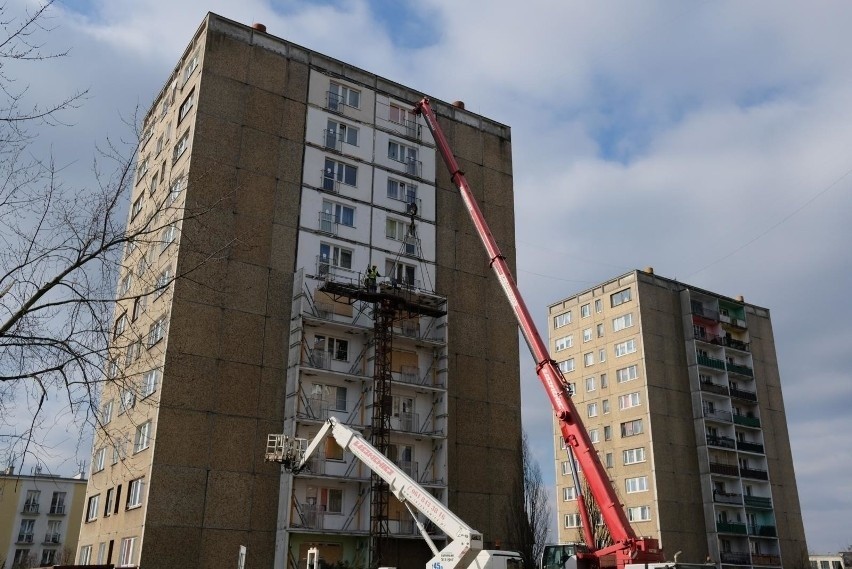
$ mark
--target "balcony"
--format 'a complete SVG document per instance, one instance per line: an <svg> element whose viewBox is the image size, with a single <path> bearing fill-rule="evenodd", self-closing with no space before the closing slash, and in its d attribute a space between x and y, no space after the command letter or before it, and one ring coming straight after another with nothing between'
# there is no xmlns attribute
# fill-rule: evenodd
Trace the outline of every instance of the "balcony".
<svg viewBox="0 0 852 569"><path fill-rule="evenodd" d="M746 495L744 499L745 506L748 507L768 509L772 508L771 498L767 497L756 496L752 496Z"/></svg>
<svg viewBox="0 0 852 569"><path fill-rule="evenodd" d="M763 480L768 480L768 472L765 470L753 468L744 467L740 467L740 476L748 478Z"/></svg>
<svg viewBox="0 0 852 569"><path fill-rule="evenodd" d="M31 533L20 533L17 538L16 543L21 544L32 544L34 541L34 535Z"/></svg>
<svg viewBox="0 0 852 569"><path fill-rule="evenodd" d="M322 211L318 213L318 229L320 232L334 236L338 236L338 230L339 224L337 221L336 216L332 213Z"/></svg>
<svg viewBox="0 0 852 569"><path fill-rule="evenodd" d="M714 502L723 504L727 504L742 505L743 501L743 497L741 494L722 492L718 491L714 491L713 496Z"/></svg>
<svg viewBox="0 0 852 569"><path fill-rule="evenodd" d="M757 397L755 392L740 389L734 387L730 387L730 397L752 402L757 402Z"/></svg>
<svg viewBox="0 0 852 569"><path fill-rule="evenodd" d="M38 514L40 506L38 503L25 503L22 510L22 513L27 514Z"/></svg>
<svg viewBox="0 0 852 569"><path fill-rule="evenodd" d="M742 351L750 351L749 343L727 336L719 338L721 341L721 345L734 349Z"/></svg>
<svg viewBox="0 0 852 569"><path fill-rule="evenodd" d="M398 430L405 432L419 432L419 413L402 412L397 415L398 423Z"/></svg>
<svg viewBox="0 0 852 569"><path fill-rule="evenodd" d="M405 163L405 173L411 176L417 177L421 177L422 171L422 162L412 158L408 158Z"/></svg>
<svg viewBox="0 0 852 569"><path fill-rule="evenodd" d="M745 415L735 414L734 413L733 418L734 423L745 426L759 428L760 426L760 419L757 417Z"/></svg>
<svg viewBox="0 0 852 569"><path fill-rule="evenodd" d="M324 168L321 172L321 186L323 190L333 193L338 194L340 193L340 181L335 178L333 172L327 172Z"/></svg>
<svg viewBox="0 0 852 569"><path fill-rule="evenodd" d="M765 537L777 537L776 526L772 525L748 525L748 534L752 536Z"/></svg>
<svg viewBox="0 0 852 569"><path fill-rule="evenodd" d="M415 480L417 480L418 474L418 467L419 463L415 461L393 461L406 475Z"/></svg>
<svg viewBox="0 0 852 569"><path fill-rule="evenodd" d="M720 463L710 462L709 466L710 468L710 472L716 474L738 477L739 475L739 470L737 465Z"/></svg>
<svg viewBox="0 0 852 569"><path fill-rule="evenodd" d="M324 522L325 512L318 509L315 504L309 504L305 503L300 505L300 510L297 523L301 522L301 527L312 529L324 529Z"/></svg>
<svg viewBox="0 0 852 569"><path fill-rule="evenodd" d="M707 408L706 406L703 410L703 415L708 418L726 422L732 422L732 414L730 411Z"/></svg>
<svg viewBox="0 0 852 569"><path fill-rule="evenodd" d="M750 565L750 557L749 553L745 552L735 552L729 551L727 552L721 552L720 555L721 562L724 564L745 565Z"/></svg>
<svg viewBox="0 0 852 569"><path fill-rule="evenodd" d="M769 566L781 566L781 557L777 555L763 554L752 554L752 565Z"/></svg>
<svg viewBox="0 0 852 569"><path fill-rule="evenodd" d="M737 450L747 452L751 452L756 453L763 454L765 453L763 444L758 443L743 441L738 440L736 444Z"/></svg>
<svg viewBox="0 0 852 569"><path fill-rule="evenodd" d="M717 369L724 371L726 368L725 361L720 359L714 358L700 354L699 354L697 358L698 364Z"/></svg>
<svg viewBox="0 0 852 569"><path fill-rule="evenodd" d="M732 449L736 449L736 443L735 439L729 437L706 434L706 440L708 445L724 448Z"/></svg>
<svg viewBox="0 0 852 569"><path fill-rule="evenodd" d="M701 391L713 393L725 396L729 395L728 394L728 388L724 385L718 384L708 381L700 381L700 387Z"/></svg>
<svg viewBox="0 0 852 569"><path fill-rule="evenodd" d="M425 383L418 378L419 370L416 366L401 366L398 374L394 376L394 379L402 383L413 385L422 385Z"/></svg>
<svg viewBox="0 0 852 569"><path fill-rule="evenodd" d="M754 377L754 373L751 367L743 365L727 362L727 371L741 375L750 377Z"/></svg>
<svg viewBox="0 0 852 569"><path fill-rule="evenodd" d="M691 307L693 314L698 316L712 320L717 321L719 320L719 313L716 311L708 308L694 302Z"/></svg>
<svg viewBox="0 0 852 569"><path fill-rule="evenodd" d="M741 535L747 535L747 529L746 524L742 523L729 522L717 521L717 531L720 533L734 534Z"/></svg>

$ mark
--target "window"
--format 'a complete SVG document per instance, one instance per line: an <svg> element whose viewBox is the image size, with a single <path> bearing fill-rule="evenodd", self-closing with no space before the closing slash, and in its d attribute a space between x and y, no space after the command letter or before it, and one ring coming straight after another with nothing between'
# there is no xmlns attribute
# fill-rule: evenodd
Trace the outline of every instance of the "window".
<svg viewBox="0 0 852 569"><path fill-rule="evenodd" d="M355 208L326 200L323 200L322 210L329 222L332 222L350 227L354 227L354 214Z"/></svg>
<svg viewBox="0 0 852 569"><path fill-rule="evenodd" d="M155 154L158 155L162 151L164 144L164 136L160 135L158 138L156 145L156 149Z"/></svg>
<svg viewBox="0 0 852 569"><path fill-rule="evenodd" d="M97 564L104 564L106 561L107 546L107 542L100 542L98 548L98 553L96 561Z"/></svg>
<svg viewBox="0 0 852 569"><path fill-rule="evenodd" d="M627 509L628 516L628 520L632 522L639 521L647 521L651 519L650 514L650 506L639 506L637 507L631 507Z"/></svg>
<svg viewBox="0 0 852 569"><path fill-rule="evenodd" d="M173 152L173 162L176 162L189 147L189 130L187 130L178 140L175 145Z"/></svg>
<svg viewBox="0 0 852 569"><path fill-rule="evenodd" d="M33 538L35 519L22 519L21 522L17 542L24 543L33 543Z"/></svg>
<svg viewBox="0 0 852 569"><path fill-rule="evenodd" d="M185 99L179 108L178 120L178 124L184 119L189 112L193 105L194 101L194 88Z"/></svg>
<svg viewBox="0 0 852 569"><path fill-rule="evenodd" d="M117 320L115 325L113 338L115 339L122 335L125 330L127 323L127 317L125 312Z"/></svg>
<svg viewBox="0 0 852 569"><path fill-rule="evenodd" d="M589 430L589 436L590 440L593 444L597 444L599 441L599 430L596 428Z"/></svg>
<svg viewBox="0 0 852 569"><path fill-rule="evenodd" d="M133 203L131 210L131 221L135 219L142 210L143 202L143 195L140 195Z"/></svg>
<svg viewBox="0 0 852 569"><path fill-rule="evenodd" d="M387 184L387 196L392 199L412 203L416 202L417 192L417 186L410 183L389 178Z"/></svg>
<svg viewBox="0 0 852 569"><path fill-rule="evenodd" d="M587 404L587 416L590 417L594 417L598 415L598 409L596 401L591 403Z"/></svg>
<svg viewBox="0 0 852 569"><path fill-rule="evenodd" d="M39 503L40 491L36 490L28 490L27 493L24 506L24 513L38 513L39 509Z"/></svg>
<svg viewBox="0 0 852 569"><path fill-rule="evenodd" d="M133 565L133 552L135 545L136 537L131 537L122 539L117 567L127 567Z"/></svg>
<svg viewBox="0 0 852 569"><path fill-rule="evenodd" d="M592 328L588 328L583 330L583 343L588 342L592 340Z"/></svg>
<svg viewBox="0 0 852 569"><path fill-rule="evenodd" d="M610 296L611 302L611 307L615 307L620 305L631 300L631 292L629 288L618 292L614 293Z"/></svg>
<svg viewBox="0 0 852 569"><path fill-rule="evenodd" d="M561 464L561 475L566 476L570 474L570 465L569 461L562 461Z"/></svg>
<svg viewBox="0 0 852 569"><path fill-rule="evenodd" d="M321 489L320 504L328 514L342 514L343 490L341 489L335 489L329 488L327 489Z"/></svg>
<svg viewBox="0 0 852 569"><path fill-rule="evenodd" d="M565 373L572 372L575 368L574 358L569 358L571 359L564 360L558 363L559 370Z"/></svg>
<svg viewBox="0 0 852 569"><path fill-rule="evenodd" d="M175 241L177 234L177 229L175 224L171 224L162 230L161 235L161 251L165 251L171 243Z"/></svg>
<svg viewBox="0 0 852 569"><path fill-rule="evenodd" d="M352 268L352 259L353 251L348 249L343 248L336 245L321 243L320 248L320 272L323 273L323 266L327 271L329 266L351 270Z"/></svg>
<svg viewBox="0 0 852 569"><path fill-rule="evenodd" d="M325 132L325 145L327 148L340 149L340 144L343 143L354 146L358 146L358 128L347 124L331 120L328 120Z"/></svg>
<svg viewBox="0 0 852 569"><path fill-rule="evenodd" d="M187 61L186 65L183 72L181 85L185 85L198 65L198 60L199 56L197 50Z"/></svg>
<svg viewBox="0 0 852 569"><path fill-rule="evenodd" d="M333 460L340 461L344 460L344 455L342 447L335 442L332 437L326 437L325 442L325 460Z"/></svg>
<svg viewBox="0 0 852 569"><path fill-rule="evenodd" d="M622 410L628 409L634 407L639 406L641 402L640 397L639 391L619 396L619 409Z"/></svg>
<svg viewBox="0 0 852 569"><path fill-rule="evenodd" d="M601 299L597 299L594 301L595 311L597 313L601 313L602 311L602 303Z"/></svg>
<svg viewBox="0 0 852 569"><path fill-rule="evenodd" d="M112 457L111 464L115 465L122 457L124 451L122 443L116 443L112 448Z"/></svg>
<svg viewBox="0 0 852 569"><path fill-rule="evenodd" d="M565 514L564 519L564 528L575 528L580 527L581 523L580 521L580 517L579 513L568 513L570 514Z"/></svg>
<svg viewBox="0 0 852 569"><path fill-rule="evenodd" d="M114 490L111 488L107 490L105 498L104 513L103 512L104 517L108 517L112 514L114 493Z"/></svg>
<svg viewBox="0 0 852 569"><path fill-rule="evenodd" d="M132 274L133 273L129 272L121 279L118 292L120 296L126 295L129 291L132 285Z"/></svg>
<svg viewBox="0 0 852 569"><path fill-rule="evenodd" d="M398 124L407 125L414 122L414 115L410 110L401 106L391 103L389 107L389 119L390 121Z"/></svg>
<svg viewBox="0 0 852 569"><path fill-rule="evenodd" d="M132 315L131 317L132 321L136 321L141 314L144 313L147 306L147 296L135 297L133 302Z"/></svg>
<svg viewBox="0 0 852 569"><path fill-rule="evenodd" d="M34 564L34 561L31 557L29 549L16 549L14 554L13 563L13 567L24 566L30 566Z"/></svg>
<svg viewBox="0 0 852 569"><path fill-rule="evenodd" d="M595 391L596 387L596 378L594 377L590 377L585 380L585 387L587 392Z"/></svg>
<svg viewBox="0 0 852 569"><path fill-rule="evenodd" d="M604 414L608 414L610 411L610 406L609 399L603 399L602 402L602 410Z"/></svg>
<svg viewBox="0 0 852 569"><path fill-rule="evenodd" d="M155 392L158 384L161 373L160 369L155 369L147 371L143 375L141 389L141 394L143 397L147 397Z"/></svg>
<svg viewBox="0 0 852 569"><path fill-rule="evenodd" d="M412 265L396 262L393 260L387 259L385 266L385 275L396 280L396 282L412 286L418 286L416 279L416 267Z"/></svg>
<svg viewBox="0 0 852 569"><path fill-rule="evenodd" d="M386 238L393 240L405 242L405 253L411 255L416 254L416 239L409 224L399 220L388 217L386 220Z"/></svg>
<svg viewBox="0 0 852 569"><path fill-rule="evenodd" d="M340 361L348 361L348 340L341 339L316 335L314 342L314 351L317 351L330 354L333 359ZM345 411L345 406L343 408Z"/></svg>
<svg viewBox="0 0 852 569"><path fill-rule="evenodd" d="M148 421L137 427L134 442L134 453L141 452L149 447L150 441L151 422Z"/></svg>
<svg viewBox="0 0 852 569"><path fill-rule="evenodd" d="M42 552L40 564L42 566L53 566L57 558L57 549L43 549Z"/></svg>
<svg viewBox="0 0 852 569"><path fill-rule="evenodd" d="M610 425L606 425L603 429L604 429L604 441L608 441L612 439L612 429Z"/></svg>
<svg viewBox="0 0 852 569"><path fill-rule="evenodd" d="M111 399L104 403L101 408L101 423L105 425L109 423L112 419L113 407L113 400Z"/></svg>
<svg viewBox="0 0 852 569"><path fill-rule="evenodd" d="M87 504L86 517L86 521L90 522L97 519L98 513L99 499L99 495L95 495L89 497Z"/></svg>
<svg viewBox="0 0 852 569"><path fill-rule="evenodd" d="M125 367L129 366L140 357L141 353L141 341L136 341L131 344L127 349L125 356Z"/></svg>
<svg viewBox="0 0 852 569"><path fill-rule="evenodd" d="M91 545L81 546L78 557L78 565L86 565L90 564L91 560L91 555L92 547Z"/></svg>
<svg viewBox="0 0 852 569"><path fill-rule="evenodd" d="M643 446L638 448L628 449L623 451L623 461L624 465L628 465L643 462L645 461L645 450Z"/></svg>
<svg viewBox="0 0 852 569"><path fill-rule="evenodd" d="M144 489L144 478L139 478L131 481L129 487L127 497L126 509L129 509L141 506L142 502L142 496Z"/></svg>
<svg viewBox="0 0 852 569"><path fill-rule="evenodd" d="M106 367L106 376L110 379L117 377L118 371L118 363L116 359L112 359L107 362Z"/></svg>
<svg viewBox="0 0 852 569"><path fill-rule="evenodd" d="M613 319L612 322L613 331L616 332L624 329L633 326L633 322L632 313L628 313Z"/></svg>
<svg viewBox="0 0 852 569"><path fill-rule="evenodd" d="M599 361L602 363L606 361L606 350L607 349L603 348L598 351Z"/></svg>
<svg viewBox="0 0 852 569"><path fill-rule="evenodd" d="M149 168L148 158L146 157L138 164L137 171L137 183L142 180L147 173Z"/></svg>
<svg viewBox="0 0 852 569"><path fill-rule="evenodd" d="M98 472L102 471L105 467L105 457L106 451L105 447L101 447L94 454L92 466L93 472Z"/></svg>
<svg viewBox="0 0 852 569"><path fill-rule="evenodd" d="M562 497L563 501L571 501L576 499L576 492L574 487L562 487Z"/></svg>
<svg viewBox="0 0 852 569"><path fill-rule="evenodd" d="M600 376L600 385L602 389L604 389L608 387L608 381L607 374L603 372Z"/></svg>
<svg viewBox="0 0 852 569"><path fill-rule="evenodd" d="M554 328L559 328L565 326L571 322L571 311L569 311L558 315L554 317Z"/></svg>
<svg viewBox="0 0 852 569"><path fill-rule="evenodd" d="M634 380L638 378L638 366L635 364L624 368L618 369L616 372L617 383L623 383L629 381Z"/></svg>
<svg viewBox="0 0 852 569"><path fill-rule="evenodd" d="M639 476L641 477L627 478L625 482L626 488L626 493L632 493L643 492L648 491L647 476Z"/></svg>
<svg viewBox="0 0 852 569"><path fill-rule="evenodd" d="M169 195L168 199L169 203L174 202L180 195L186 187L186 177L182 174L172 181L169 190Z"/></svg>
<svg viewBox="0 0 852 569"><path fill-rule="evenodd" d="M166 325L165 316L161 316L150 326L147 341L147 345L149 348L155 345L163 339Z"/></svg>
<svg viewBox="0 0 852 569"><path fill-rule="evenodd" d="M590 316L591 314L591 309L590 304L586 304L581 306L581 316L582 318L586 318Z"/></svg>
<svg viewBox="0 0 852 569"><path fill-rule="evenodd" d="M631 339L614 345L614 349L616 357L620 357L628 354L636 352L636 344L635 339Z"/></svg>
<svg viewBox="0 0 852 569"><path fill-rule="evenodd" d="M598 338L602 338L604 335L605 330L603 329L605 328L603 323L598 323L596 326L596 334Z"/></svg>
<svg viewBox="0 0 852 569"><path fill-rule="evenodd" d="M337 185L341 183L350 186L357 186L357 167L341 162L326 158L325 162L323 178L323 189L330 191L337 191Z"/></svg>
<svg viewBox="0 0 852 569"><path fill-rule="evenodd" d="M347 411L347 388L345 387L324 385L320 384L313 384L311 388L311 399L319 399L327 403L330 410L341 411Z"/></svg>
<svg viewBox="0 0 852 569"><path fill-rule="evenodd" d="M156 297L158 297L164 293L171 283L174 277L171 265L168 266L158 275L155 283Z"/></svg>
<svg viewBox="0 0 852 569"><path fill-rule="evenodd" d="M360 107L360 91L344 85L331 81L328 96L328 109L335 111L343 111L340 107L347 106L358 108Z"/></svg>
<svg viewBox="0 0 852 569"><path fill-rule="evenodd" d="M555 344L555 351L558 352L567 349L571 348L573 344L573 338L572 334L567 336L564 336L556 339Z"/></svg>
<svg viewBox="0 0 852 569"><path fill-rule="evenodd" d="M623 438L637 435L643 432L642 422L641 418L627 422L621 423L621 435Z"/></svg>
<svg viewBox="0 0 852 569"><path fill-rule="evenodd" d="M594 363L594 352L590 352L583 355L584 365L586 367L592 366Z"/></svg>
<svg viewBox="0 0 852 569"><path fill-rule="evenodd" d="M122 390L120 398L120 415L131 409L135 406L135 395L132 389L126 388Z"/></svg>
<svg viewBox="0 0 852 569"><path fill-rule="evenodd" d="M391 140L388 143L388 157L395 161L405 163L410 163L417 160L417 149L413 147Z"/></svg>
<svg viewBox="0 0 852 569"><path fill-rule="evenodd" d="M50 512L52 514L65 514L65 506L66 492L53 492L51 503Z"/></svg>
<svg viewBox="0 0 852 569"><path fill-rule="evenodd" d="M605 464L606 468L613 468L614 464L613 455L610 451L605 454Z"/></svg>

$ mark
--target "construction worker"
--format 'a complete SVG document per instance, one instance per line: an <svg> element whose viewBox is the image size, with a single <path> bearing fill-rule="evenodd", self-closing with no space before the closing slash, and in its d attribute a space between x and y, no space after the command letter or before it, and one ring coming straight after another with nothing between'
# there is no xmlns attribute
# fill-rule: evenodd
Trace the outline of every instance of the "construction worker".
<svg viewBox="0 0 852 569"><path fill-rule="evenodd" d="M365 283L368 291L373 292L377 291L377 278L380 276L377 269L376 265L373 265L367 269L365 279Z"/></svg>

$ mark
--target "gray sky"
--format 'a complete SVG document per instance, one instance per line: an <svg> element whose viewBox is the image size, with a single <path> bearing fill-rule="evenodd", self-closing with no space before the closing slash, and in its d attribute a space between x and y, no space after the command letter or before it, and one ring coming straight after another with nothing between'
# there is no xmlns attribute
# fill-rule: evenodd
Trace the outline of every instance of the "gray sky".
<svg viewBox="0 0 852 569"><path fill-rule="evenodd" d="M851 283L849 211L852 207L852 58L848 57L852 3L755 0L751 2L703 1L588 2L419 0L268 1L66 0L52 10L50 46L73 49L65 60L3 68L42 98L88 87L89 101L68 117L71 126L51 130L38 144L52 149L74 186L88 185L95 144L130 135L121 121L140 105L143 115L208 10L243 23L264 22L269 32L447 100L464 99L468 109L513 127L518 281L542 331L548 304L631 269L653 265L658 274L771 308L805 527L811 552L834 552L852 543L847 521L852 511L852 320L846 298ZM530 358L522 359L524 423L549 484L553 483L550 416ZM73 471L78 434L59 423L46 437L57 449L48 464L65 474ZM7 12L33 3L9 0Z"/></svg>

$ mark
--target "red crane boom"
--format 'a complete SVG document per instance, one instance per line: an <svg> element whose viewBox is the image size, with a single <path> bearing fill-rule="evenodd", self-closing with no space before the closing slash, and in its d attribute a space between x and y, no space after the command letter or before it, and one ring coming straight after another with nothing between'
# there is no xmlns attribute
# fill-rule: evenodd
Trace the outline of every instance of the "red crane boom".
<svg viewBox="0 0 852 569"><path fill-rule="evenodd" d="M616 554L617 567L622 568L630 563L646 563L664 561L657 540L650 538L637 538L618 499L570 396L570 388L549 352L536 327L509 267L492 234L447 141L427 98L423 98L414 108L414 113L422 115L435 140L437 148L446 164L490 259L490 264L513 310L524 338L536 363L536 372L548 395L565 441L572 449L613 539L614 545L594 552L598 558L610 554ZM584 520L585 539L592 550L594 545L588 520Z"/></svg>

